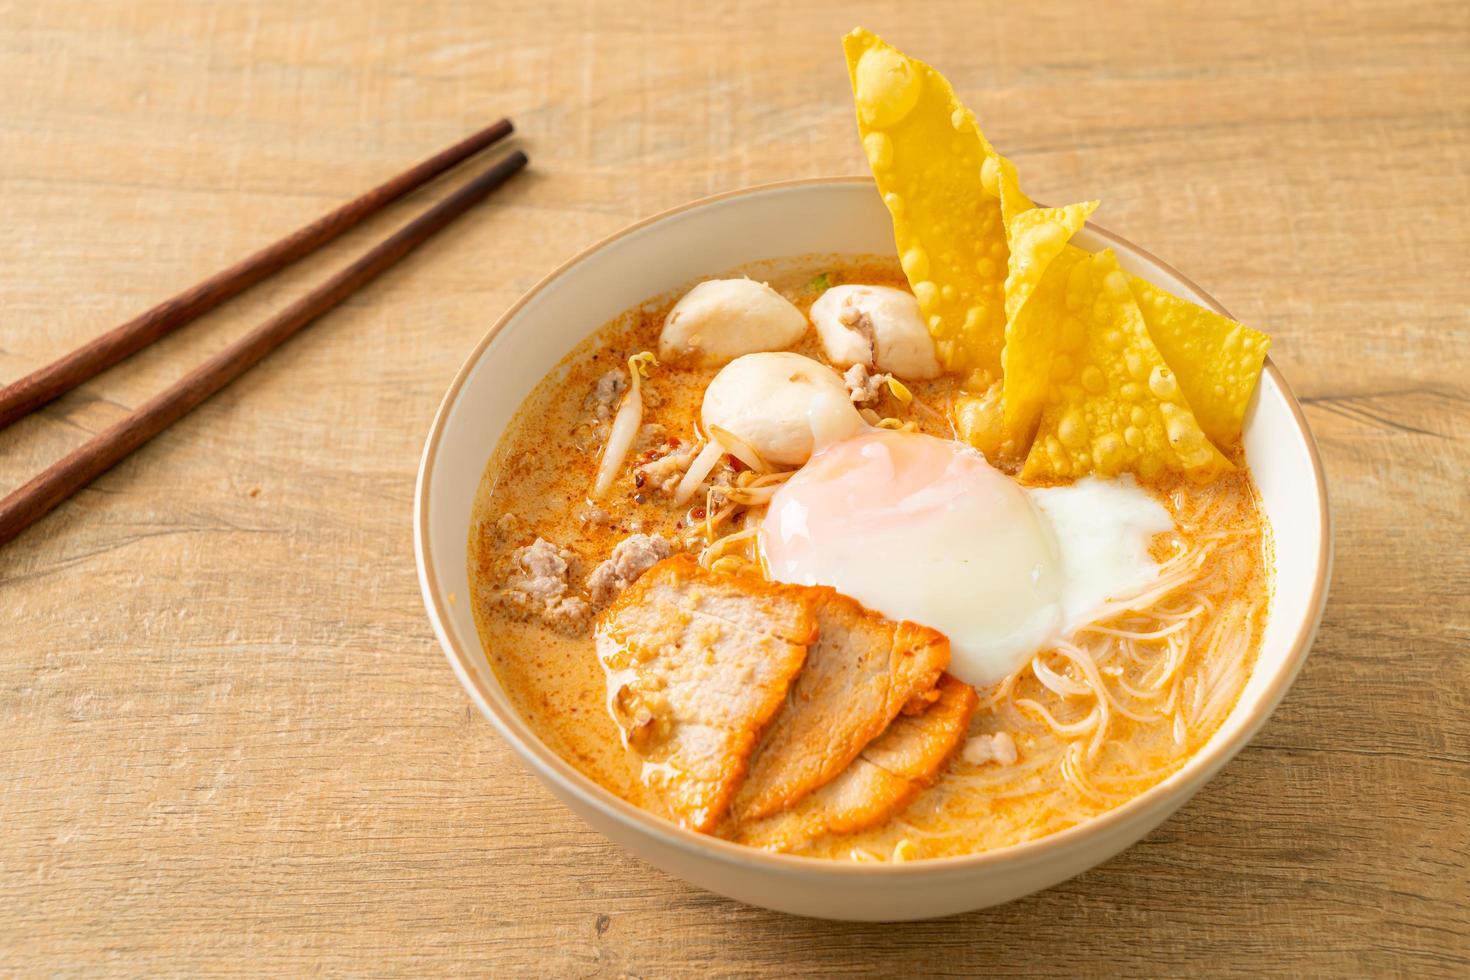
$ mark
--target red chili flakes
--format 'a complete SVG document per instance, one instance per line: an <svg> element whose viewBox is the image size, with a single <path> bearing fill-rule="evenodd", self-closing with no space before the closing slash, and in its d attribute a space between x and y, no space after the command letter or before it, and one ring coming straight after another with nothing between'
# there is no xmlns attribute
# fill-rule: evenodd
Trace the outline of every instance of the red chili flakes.
<svg viewBox="0 0 1470 980"><path fill-rule="evenodd" d="M745 471L749 468L742 461L732 454L727 454L726 458L733 470L737 473Z"/></svg>

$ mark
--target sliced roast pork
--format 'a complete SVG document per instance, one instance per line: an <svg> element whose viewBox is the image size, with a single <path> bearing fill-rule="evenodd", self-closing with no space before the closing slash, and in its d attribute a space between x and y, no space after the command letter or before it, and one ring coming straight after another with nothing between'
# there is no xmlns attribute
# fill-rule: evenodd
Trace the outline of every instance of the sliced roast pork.
<svg viewBox="0 0 1470 980"><path fill-rule="evenodd" d="M869 744L840 776L783 811L765 819L736 823L729 835L742 843L775 850L790 850L824 835L852 833L877 826L904 810L916 796L935 781L948 761L961 744L979 700L972 688L947 674L938 683L939 698L920 714L900 714L882 735Z"/></svg>
<svg viewBox="0 0 1470 980"><path fill-rule="evenodd" d="M764 735L751 762L749 774L733 806L739 820L759 819L786 808L837 777L873 739L877 738L912 700L922 709L950 659L949 641L938 631L905 621L897 623L830 589L815 589L818 636L783 708Z"/></svg>
<svg viewBox="0 0 1470 980"><path fill-rule="evenodd" d="M805 590L708 572L686 554L659 561L624 592L598 619L596 649L608 677L609 706L649 793L663 804L673 820L697 832L712 832L724 817L762 731L779 710L817 632L813 605Z"/></svg>

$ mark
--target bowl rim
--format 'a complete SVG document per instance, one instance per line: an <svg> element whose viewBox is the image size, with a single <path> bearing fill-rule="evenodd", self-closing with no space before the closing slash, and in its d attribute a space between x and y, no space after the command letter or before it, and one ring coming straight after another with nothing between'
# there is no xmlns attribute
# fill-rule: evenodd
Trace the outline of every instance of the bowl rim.
<svg viewBox="0 0 1470 980"><path fill-rule="evenodd" d="M902 862L858 863L771 852L691 831L630 804L587 777L545 745L513 709L505 716L480 690L463 651L444 624L449 612L431 560L428 521L432 474L449 413L489 344L530 301L577 265L624 237L686 212L736 198L804 187L875 184L870 175L798 178L753 185L696 199L638 220L587 246L554 268L508 307L468 354L441 400L425 443L416 482L414 505L414 544L420 584L431 625L455 674L482 714L525 762L563 794L568 794L634 832L650 835L693 857L714 860L722 864L761 868L782 875L850 878L964 875L988 867L1041 858L1102 836L1141 813L1162 804L1197 779L1200 787L1251 741L1281 701L1305 662L1323 615L1333 559L1333 539L1325 473L1318 447L1296 396L1269 355L1263 367L1285 399L1308 454L1322 530L1317 557L1318 572L1308 602L1309 613L1299 625L1286 658L1258 697L1257 704L1235 737L1203 747L1170 776L1114 808L1076 825L1035 839L979 853ZM1137 254L1187 284L1214 312L1229 317L1226 308L1175 267L1117 234L1089 221L1086 228L1115 246Z"/></svg>

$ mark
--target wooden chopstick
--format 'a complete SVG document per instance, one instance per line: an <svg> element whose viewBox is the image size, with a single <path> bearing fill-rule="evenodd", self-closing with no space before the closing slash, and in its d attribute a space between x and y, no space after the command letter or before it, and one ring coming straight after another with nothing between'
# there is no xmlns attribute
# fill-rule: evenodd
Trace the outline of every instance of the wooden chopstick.
<svg viewBox="0 0 1470 980"><path fill-rule="evenodd" d="M528 157L517 150L375 247L311 292L214 356L120 422L91 439L0 501L0 545L10 540L80 489L249 369L274 349L423 243L525 166Z"/></svg>
<svg viewBox="0 0 1470 980"><path fill-rule="evenodd" d="M205 313L347 231L379 210L510 134L514 126L504 118L431 157L289 235L104 334L67 355L0 390L0 429L5 427Z"/></svg>

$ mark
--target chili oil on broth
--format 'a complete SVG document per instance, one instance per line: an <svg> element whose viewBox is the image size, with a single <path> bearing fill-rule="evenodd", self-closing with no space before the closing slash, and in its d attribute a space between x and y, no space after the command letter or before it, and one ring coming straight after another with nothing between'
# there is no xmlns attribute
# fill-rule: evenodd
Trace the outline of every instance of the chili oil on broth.
<svg viewBox="0 0 1470 980"><path fill-rule="evenodd" d="M983 690L970 737L1009 733L1018 749L1015 764L974 764L957 755L936 783L895 819L869 831L817 840L798 853L852 861L934 857L985 851L1051 834L1114 808L1175 773L1216 732L1248 681L1265 621L1269 592L1269 532L1247 469L1202 487L1181 479L1149 487L1176 524L1153 545L1164 587L1138 610L1119 608L1075 634L1062 650L1042 652L999 685ZM681 541L703 515L701 496L677 508L670 497L635 488L630 471L637 454L599 505L610 517L602 523L579 520L600 457L602 433L589 424L586 400L598 377L640 351L656 350L661 323L682 289L630 310L596 330L536 386L505 431L484 472L474 506L469 547L476 624L488 660L515 707L543 741L585 775L634 805L663 812L642 790L606 705L605 681L588 626L577 633L562 632L506 606L496 598L513 550L541 536L581 556L577 583L627 535L642 532ZM755 264L727 274L763 279L805 312L821 293L814 279L908 288L895 259L819 257ZM703 391L718 369L664 365L644 381L645 423L659 423L674 439L695 440ZM955 378L908 385L937 414L904 407L887 394L879 409L935 436L954 438L946 420ZM731 534L757 525L761 514L752 510L721 530ZM814 330L794 350L825 362ZM517 531L496 530L505 514L517 516Z"/></svg>
<svg viewBox="0 0 1470 980"><path fill-rule="evenodd" d="M702 495L676 509L670 496L638 491L627 471L639 454L632 454L623 474L597 505L611 516L603 523L580 520L602 450L601 433L588 422L587 397L599 377L614 368L627 372L627 357L656 349L664 317L693 281L611 319L579 344L533 388L504 432L483 472L472 509L468 548L474 619L487 660L514 706L544 743L591 779L632 804L662 813L657 801L645 795L622 746L620 734L606 708L605 678L588 628L578 635L562 632L503 604L498 598L512 551L540 536L578 554L583 562L577 582L631 533L659 534L674 541L688 530L688 515L703 505ZM821 291L813 281L825 273L833 285L846 281L908 288L896 258L824 255L755 263L724 274L764 280L806 313ZM644 423L658 423L680 441L695 438L704 389L719 369L661 364L644 383ZM821 359L821 346L810 329L796 351ZM519 530L503 534L496 526L507 513L514 516Z"/></svg>

